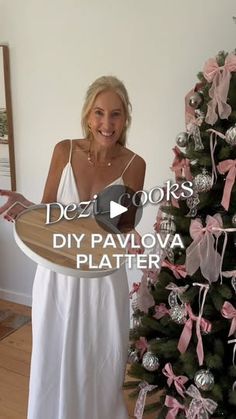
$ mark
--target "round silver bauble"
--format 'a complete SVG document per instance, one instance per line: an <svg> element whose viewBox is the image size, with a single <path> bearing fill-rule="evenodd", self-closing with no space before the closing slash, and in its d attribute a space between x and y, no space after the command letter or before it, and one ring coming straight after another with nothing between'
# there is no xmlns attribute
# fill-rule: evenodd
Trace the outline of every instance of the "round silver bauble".
<svg viewBox="0 0 236 419"><path fill-rule="evenodd" d="M172 307L171 307L169 311L170 316L173 321L179 324L184 324L186 321L187 317L187 313L186 309L184 305L176 305Z"/></svg>
<svg viewBox="0 0 236 419"><path fill-rule="evenodd" d="M225 140L228 144L232 146L236 146L236 125L235 125L231 127L226 131L225 136Z"/></svg>
<svg viewBox="0 0 236 419"><path fill-rule="evenodd" d="M214 384L214 377L212 373L208 370L200 369L202 370L197 371L194 377L194 382L198 389L202 390L203 391L209 391L213 388Z"/></svg>
<svg viewBox="0 0 236 419"><path fill-rule="evenodd" d="M193 187L194 191L200 193L209 191L212 187L212 178L204 168L202 172L194 177L193 182Z"/></svg>
<svg viewBox="0 0 236 419"><path fill-rule="evenodd" d="M189 104L192 108L197 109L202 105L203 101L203 95L201 93L197 92L196 92L190 97L189 102Z"/></svg>
<svg viewBox="0 0 236 419"><path fill-rule="evenodd" d="M160 365L159 358L153 353L151 351L147 351L143 356L142 360L142 364L145 369L150 372L156 371L159 367Z"/></svg>
<svg viewBox="0 0 236 419"><path fill-rule="evenodd" d="M176 144L180 147L186 147L188 143L188 134L186 132L183 132L179 133L176 137Z"/></svg>
<svg viewBox="0 0 236 419"><path fill-rule="evenodd" d="M128 357L127 362L130 364L138 363L139 361L138 351L137 350L129 349L128 353Z"/></svg>

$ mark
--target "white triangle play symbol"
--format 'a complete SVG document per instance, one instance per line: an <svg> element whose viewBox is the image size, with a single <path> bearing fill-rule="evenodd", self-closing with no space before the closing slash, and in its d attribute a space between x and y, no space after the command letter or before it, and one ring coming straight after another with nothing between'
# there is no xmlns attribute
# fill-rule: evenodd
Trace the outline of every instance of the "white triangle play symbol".
<svg viewBox="0 0 236 419"><path fill-rule="evenodd" d="M129 208L124 207L124 206L117 203L113 201L110 201L110 217L111 219L129 210L127 209Z"/></svg>

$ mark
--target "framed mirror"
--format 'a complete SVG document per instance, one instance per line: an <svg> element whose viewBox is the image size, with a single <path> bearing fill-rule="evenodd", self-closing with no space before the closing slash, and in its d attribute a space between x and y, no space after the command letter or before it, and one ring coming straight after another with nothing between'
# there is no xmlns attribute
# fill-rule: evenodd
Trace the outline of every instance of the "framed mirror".
<svg viewBox="0 0 236 419"><path fill-rule="evenodd" d="M0 45L0 189L9 189L15 192L16 188L15 164L14 143L13 131L12 108L11 98L10 79L9 54L8 46Z"/></svg>

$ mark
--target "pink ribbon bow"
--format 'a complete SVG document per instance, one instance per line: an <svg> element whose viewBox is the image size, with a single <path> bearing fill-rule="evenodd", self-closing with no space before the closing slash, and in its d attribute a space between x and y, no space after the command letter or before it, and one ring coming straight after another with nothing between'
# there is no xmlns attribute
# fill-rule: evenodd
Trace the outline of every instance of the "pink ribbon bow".
<svg viewBox="0 0 236 419"><path fill-rule="evenodd" d="M205 78L209 83L213 82L209 90L209 95L211 99L208 104L208 111L205 119L210 125L214 125L217 120L219 115L220 119L227 119L231 112L231 106L226 103L228 94L231 75L231 72L236 72L236 56L232 53L226 57L224 66L219 66L215 58L210 58L206 63L204 67L203 72ZM218 106L218 115L215 111Z"/></svg>
<svg viewBox="0 0 236 419"><path fill-rule="evenodd" d="M233 160L229 159L219 163L217 166L219 173L223 174L227 172L228 172L225 183L223 195L221 203L222 205L225 209L227 211L229 207L231 193L233 186L235 182L236 174L236 160Z"/></svg>
<svg viewBox="0 0 236 419"><path fill-rule="evenodd" d="M185 390L186 390L184 385L188 380L189 379L185 376L179 375L181 376L176 376L173 371L172 365L169 363L167 363L162 370L163 374L168 378L167 381L167 383L169 387L174 383L176 390L181 396L182 397L184 398L184 394Z"/></svg>
<svg viewBox="0 0 236 419"><path fill-rule="evenodd" d="M169 315L169 311L165 304L163 303L160 304L155 306L155 315L154 313L153 317L158 320L165 316L165 315Z"/></svg>
<svg viewBox="0 0 236 419"><path fill-rule="evenodd" d="M132 295L135 293L137 293L140 287L140 284L142 283L136 283L134 282L132 286L132 289L129 293L129 297L132 298Z"/></svg>
<svg viewBox="0 0 236 419"><path fill-rule="evenodd" d="M147 341L145 337L140 337L138 341L137 341L135 345L138 350L140 350L141 358L146 351L147 351L148 347Z"/></svg>
<svg viewBox="0 0 236 419"><path fill-rule="evenodd" d="M165 399L165 406L169 408L168 415L167 413L166 419L175 419L178 414L179 410L183 410L186 411L186 407L178 402L178 400L172 397L167 395Z"/></svg>
<svg viewBox="0 0 236 419"><path fill-rule="evenodd" d="M162 265L162 267L165 267L170 269L173 273L176 278L179 279L182 277L185 278L187 275L186 268L185 270L185 265L175 265L170 262L167 260L163 260Z"/></svg>
<svg viewBox="0 0 236 419"><path fill-rule="evenodd" d="M143 417L143 415L145 404L147 392L151 391L156 388L157 388L157 385L150 385L146 382L141 382L139 386L140 388L140 390L138 398L135 406L134 415L136 419L142 419Z"/></svg>
<svg viewBox="0 0 236 419"><path fill-rule="evenodd" d="M196 333L198 340L197 349L197 353L199 364L200 365L204 364L203 363L204 357L203 345L202 341L201 330L206 333L210 332L211 330L211 323L207 320L199 316L194 315L192 311L190 304L186 304L186 309L189 316L189 318L186 322L180 337L178 344L178 349L181 353L185 353L187 349L191 339L192 335L193 322L196 321ZM200 322L199 320L200 317Z"/></svg>
<svg viewBox="0 0 236 419"><path fill-rule="evenodd" d="M236 329L236 310L232 305L231 303L226 301L223 305L221 309L221 315L227 319L231 319L231 325L230 330L228 336L230 336L235 333Z"/></svg>
<svg viewBox="0 0 236 419"><path fill-rule="evenodd" d="M188 419L208 419L209 417L208 413L213 414L217 407L217 403L211 399L202 397L200 392L199 391L194 385L190 385L186 392L188 395L192 397L192 400L189 407L186 417Z"/></svg>
<svg viewBox="0 0 236 419"><path fill-rule="evenodd" d="M192 177L190 169L190 160L186 158L183 157L181 152L179 148L176 145L172 150L174 151L175 155L175 157L171 167L171 170L174 171L177 179L180 178L184 177L188 180L191 181L192 179Z"/></svg>
<svg viewBox="0 0 236 419"><path fill-rule="evenodd" d="M206 219L206 227L203 227L202 223L200 219L195 219L191 221L190 230L190 234L193 239L193 241L190 245L186 250L186 271L190 276L194 274L200 266L202 275L211 283L217 281L220 273L221 267L221 258L219 254L215 248L215 241L214 236L218 238L222 232L220 229L223 225L222 220L220 214L215 214L213 217L208 215Z"/></svg>

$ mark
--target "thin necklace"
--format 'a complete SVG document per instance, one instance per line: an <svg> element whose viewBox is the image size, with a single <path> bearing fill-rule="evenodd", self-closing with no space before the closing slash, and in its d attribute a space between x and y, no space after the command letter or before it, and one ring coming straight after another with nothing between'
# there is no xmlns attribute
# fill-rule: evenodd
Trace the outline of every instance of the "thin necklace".
<svg viewBox="0 0 236 419"><path fill-rule="evenodd" d="M93 168L96 164L96 166L111 167L113 162L109 161L105 163L96 163L95 160L92 159L91 146L91 141L90 139L90 144L88 152L87 157L89 164L93 166Z"/></svg>

